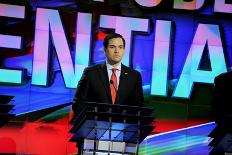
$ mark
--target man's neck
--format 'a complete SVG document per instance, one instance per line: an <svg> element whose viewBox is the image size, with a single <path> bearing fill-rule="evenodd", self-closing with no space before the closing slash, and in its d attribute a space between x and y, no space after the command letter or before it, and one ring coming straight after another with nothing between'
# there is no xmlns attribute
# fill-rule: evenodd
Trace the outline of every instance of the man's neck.
<svg viewBox="0 0 232 155"><path fill-rule="evenodd" d="M116 63L118 64L112 64L114 65L110 64L115 68L117 68L120 63Z"/></svg>
<svg viewBox="0 0 232 155"><path fill-rule="evenodd" d="M115 68L117 68L120 64L121 62L116 63L114 64L111 62L107 60L106 60L108 64L114 67Z"/></svg>

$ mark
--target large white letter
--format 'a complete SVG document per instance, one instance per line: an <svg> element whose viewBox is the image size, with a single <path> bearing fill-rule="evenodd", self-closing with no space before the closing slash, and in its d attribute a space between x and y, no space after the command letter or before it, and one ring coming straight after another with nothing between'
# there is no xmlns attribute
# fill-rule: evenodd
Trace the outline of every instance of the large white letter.
<svg viewBox="0 0 232 155"><path fill-rule="evenodd" d="M46 9L38 8L36 18L35 38L34 49L33 69L32 76L32 84L37 85L41 85L46 86L47 84L48 73L49 55L49 39L49 32L51 35L52 41L55 48L62 73L66 87L71 88L75 88L81 76L83 69L88 66L89 60L90 44L91 30L91 24L92 18L91 14L83 13L78 14L77 24L76 39L76 50L75 63L73 63L70 50L68 44L67 40L59 13L57 10Z"/></svg>
<svg viewBox="0 0 232 155"><path fill-rule="evenodd" d="M232 4L225 4L225 0L215 0L214 11L217 12L228 13L232 13Z"/></svg>
<svg viewBox="0 0 232 155"><path fill-rule="evenodd" d="M206 24L199 24L198 28L197 29L189 52L184 66L178 82L173 94L173 97L189 98L191 94L192 89L195 82L202 83L213 83L214 81L215 76L219 75L220 73L225 72L227 71L223 49L220 32L219 27L218 25ZM209 71L199 70L199 65L200 67L201 60L205 46L208 46L209 58L211 65L211 71Z"/></svg>
<svg viewBox="0 0 232 155"><path fill-rule="evenodd" d="M106 15L101 15L99 24L100 23L99 27L102 28L116 29L115 30L115 32L120 34L125 38L126 44L125 50L125 54L122 61L125 65L129 66L130 62L131 41L132 31L147 32L149 31L149 19L143 19L127 17L112 16Z"/></svg>
<svg viewBox="0 0 232 155"><path fill-rule="evenodd" d="M168 77L169 61L169 57L171 41L171 32L172 22L170 21L157 20L156 22L155 37L154 51L153 60L152 75L151 90L151 94L154 95L167 96L167 83Z"/></svg>
<svg viewBox="0 0 232 155"><path fill-rule="evenodd" d="M136 2L140 5L146 7L153 7L158 5L158 3L159 5L162 0L135 0L135 2Z"/></svg>
<svg viewBox="0 0 232 155"><path fill-rule="evenodd" d="M0 16L11 17L15 18L19 18L24 19L25 15L25 7L23 6L11 5L5 4L1 4L0 2ZM23 79L23 72L19 70L7 69L0 69L0 82L8 83L12 83L21 84ZM0 34L0 47L7 48L21 49L21 37L17 36L8 35L4 35Z"/></svg>
<svg viewBox="0 0 232 155"><path fill-rule="evenodd" d="M187 2L184 0L174 0L174 8L176 9L191 10L195 10L200 9L203 5L204 4L204 0L192 0L191 2Z"/></svg>

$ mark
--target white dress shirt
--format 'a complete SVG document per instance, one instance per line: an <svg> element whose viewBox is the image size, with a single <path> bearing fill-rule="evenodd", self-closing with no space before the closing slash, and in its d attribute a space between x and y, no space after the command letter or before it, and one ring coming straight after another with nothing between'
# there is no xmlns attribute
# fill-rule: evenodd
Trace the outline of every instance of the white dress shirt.
<svg viewBox="0 0 232 155"><path fill-rule="evenodd" d="M121 63L120 63L115 67L109 64L109 63L106 59L106 64L109 80L110 83L112 73L112 69L115 68L116 68L116 72L117 82L117 88L118 90L119 82L120 82L120 78L119 78L121 74Z"/></svg>

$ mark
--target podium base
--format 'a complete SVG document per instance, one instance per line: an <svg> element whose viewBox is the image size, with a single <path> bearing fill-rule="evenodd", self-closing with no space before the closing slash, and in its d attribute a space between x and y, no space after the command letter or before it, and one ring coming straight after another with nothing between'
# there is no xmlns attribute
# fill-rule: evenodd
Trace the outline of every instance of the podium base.
<svg viewBox="0 0 232 155"><path fill-rule="evenodd" d="M84 139L84 143L82 149L82 155L136 155L136 144L131 143L119 142L112 141L94 140Z"/></svg>
<svg viewBox="0 0 232 155"><path fill-rule="evenodd" d="M122 154L118 153L106 153L100 152L96 152L95 155L132 155L130 154L124 154L120 153ZM82 155L94 155L94 153L90 153L86 152Z"/></svg>

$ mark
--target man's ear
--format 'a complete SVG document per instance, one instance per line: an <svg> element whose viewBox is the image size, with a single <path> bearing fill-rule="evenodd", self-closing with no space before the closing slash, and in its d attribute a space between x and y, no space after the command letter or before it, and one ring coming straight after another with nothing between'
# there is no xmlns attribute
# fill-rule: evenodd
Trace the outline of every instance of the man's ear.
<svg viewBox="0 0 232 155"><path fill-rule="evenodd" d="M106 56L106 49L104 47L103 51Z"/></svg>

